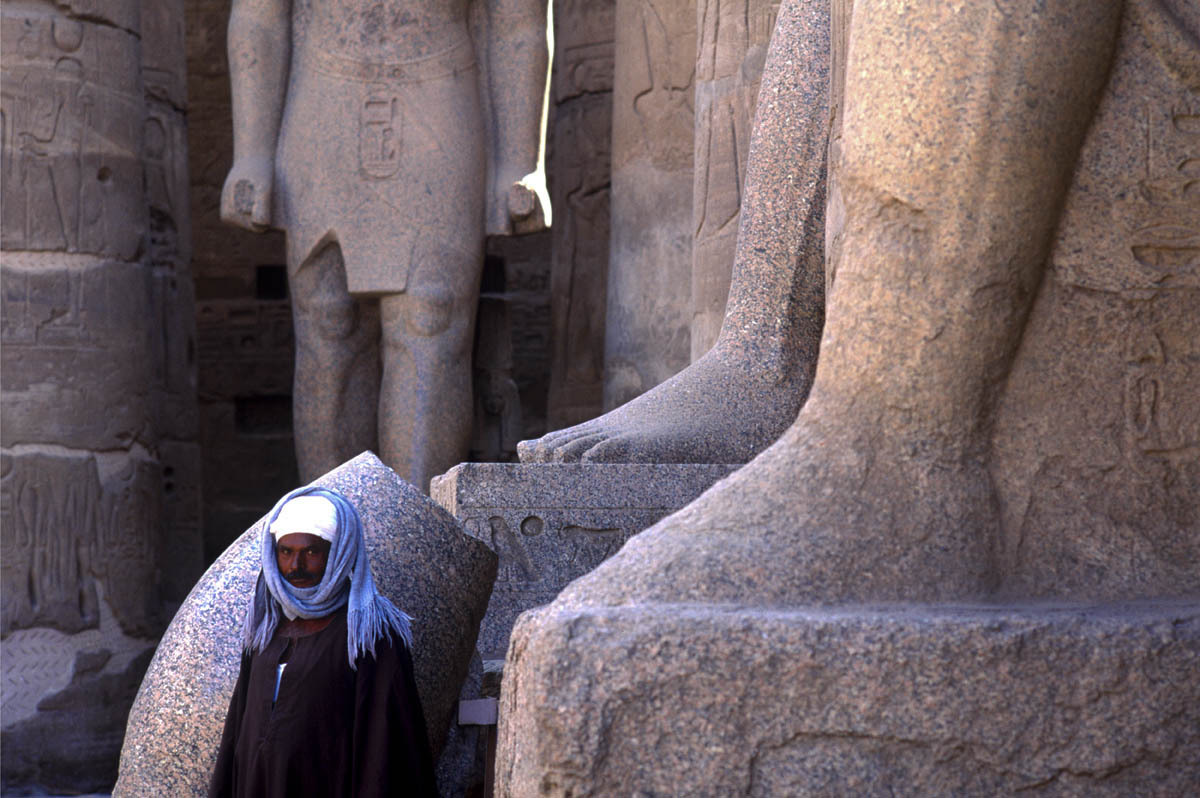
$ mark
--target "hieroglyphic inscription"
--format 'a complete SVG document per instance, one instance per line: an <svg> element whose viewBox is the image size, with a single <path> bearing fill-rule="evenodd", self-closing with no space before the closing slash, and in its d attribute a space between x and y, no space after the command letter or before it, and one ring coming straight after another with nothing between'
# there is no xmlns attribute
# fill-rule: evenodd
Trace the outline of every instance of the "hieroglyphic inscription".
<svg viewBox="0 0 1200 798"><path fill-rule="evenodd" d="M1125 395L1126 453L1134 467L1142 471L1172 470L1172 464L1200 458L1200 329L1194 302L1200 298L1200 153L1200 101L1184 97L1167 108L1147 108L1145 115L1146 177L1137 184L1137 200L1124 206L1132 218L1128 252L1143 289L1132 293L1129 303L1132 310L1127 346Z"/></svg>
<svg viewBox="0 0 1200 798"><path fill-rule="evenodd" d="M373 84L368 87L360 108L359 131L359 154L360 168L363 176L376 179L386 179L396 174L400 166L401 116L399 100L395 92L383 84Z"/></svg>
<svg viewBox="0 0 1200 798"><path fill-rule="evenodd" d="M499 556L499 572L480 631L479 648L485 658L503 657L512 627L520 613L553 600L571 581L591 571L620 550L627 540L690 502L737 466L695 465L539 465L495 463L465 463L432 481L431 497L461 520L466 533L488 544Z"/></svg>
<svg viewBox="0 0 1200 798"><path fill-rule="evenodd" d="M123 630L133 636L150 636L160 630L157 584L158 537L161 526L161 481L156 463L122 455L68 456L5 453L0 471L0 512L3 516L2 531L4 600L0 613L0 633L6 635L15 630L44 626L71 633L98 626L100 619L98 582Z"/></svg>
<svg viewBox="0 0 1200 798"><path fill-rule="evenodd" d="M201 395L226 398L242 395L290 395L293 365L293 331L290 306L286 300L266 302L247 299L203 302L196 307L196 316Z"/></svg>
<svg viewBox="0 0 1200 798"><path fill-rule="evenodd" d="M24 264L22 268L12 268L6 252L3 280L0 335L4 349L4 398L0 405L0 431L5 445L54 443L73 449L107 450L126 447L132 439L146 440L154 418L149 390L152 367L147 326L153 318L150 301L150 284L143 265L64 256L53 253L27 253L12 259ZM65 266L61 260L84 262Z"/></svg>
<svg viewBox="0 0 1200 798"><path fill-rule="evenodd" d="M543 515L526 515L517 524L511 524L502 514L470 519L464 522L469 534L487 543L500 558L496 585L543 582L561 587L574 578L586 573L617 552L624 543L636 530L607 526L590 526L566 522L561 512L543 514L553 519L549 524Z"/></svg>
<svg viewBox="0 0 1200 798"><path fill-rule="evenodd" d="M629 536L628 532L617 527L605 528L596 528L574 525L565 525L559 533L567 551L569 565L579 573L586 573L617 552Z"/></svg>
<svg viewBox="0 0 1200 798"><path fill-rule="evenodd" d="M1180 103L1165 112L1147 108L1145 128L1147 161L1147 176L1138 185L1141 212L1131 238L1130 251L1147 282L1159 288L1200 287L1200 214L1196 210L1200 205L1200 103Z"/></svg>
<svg viewBox="0 0 1200 798"><path fill-rule="evenodd" d="M136 255L145 224L141 163L144 110L139 77L137 39L124 30L69 18L48 8L6 7L1 16L0 47L3 51L5 76L0 104L3 121L3 208L0 232L5 250L58 250L108 255L128 259Z"/></svg>
<svg viewBox="0 0 1200 798"><path fill-rule="evenodd" d="M539 574L518 534L512 530L502 516L492 516L487 521L490 534L490 545L499 557L499 569L496 581L509 582L536 582L539 578Z"/></svg>
<svg viewBox="0 0 1200 798"><path fill-rule="evenodd" d="M694 127L693 93L695 78L695 10L692 4L674 0L620 0L616 5L616 29L614 73L614 112L613 145L617 169L632 160L644 158L657 167L670 171L690 169L692 162L691 134Z"/></svg>

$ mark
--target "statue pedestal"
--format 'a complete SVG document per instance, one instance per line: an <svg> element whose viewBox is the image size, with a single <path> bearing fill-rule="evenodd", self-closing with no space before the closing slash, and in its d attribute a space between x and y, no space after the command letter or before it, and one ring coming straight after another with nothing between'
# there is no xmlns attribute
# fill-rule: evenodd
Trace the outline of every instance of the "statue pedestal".
<svg viewBox="0 0 1200 798"><path fill-rule="evenodd" d="M1107 605L1001 606L969 605L767 609L652 605L568 610L550 606L523 616L513 632L501 702L497 779L501 795L844 796L993 796L1023 790L1035 795L1164 796L1192 794L1200 780L1200 601Z"/></svg>
<svg viewBox="0 0 1200 798"><path fill-rule="evenodd" d="M521 612L551 602L570 581L589 572L621 547L628 538L689 503L719 479L737 469L736 465L652 464L537 464L463 463L431 481L431 497L463 522L466 531L488 544L499 557L499 572L477 644L484 659L504 659L512 626Z"/></svg>

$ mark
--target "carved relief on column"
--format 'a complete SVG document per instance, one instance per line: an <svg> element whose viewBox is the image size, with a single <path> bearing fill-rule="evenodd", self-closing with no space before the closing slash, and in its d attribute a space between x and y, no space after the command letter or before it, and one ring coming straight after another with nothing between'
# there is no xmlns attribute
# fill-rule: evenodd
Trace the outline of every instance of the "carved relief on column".
<svg viewBox="0 0 1200 798"><path fill-rule="evenodd" d="M602 407L606 283L609 257L611 158L615 0L559 0L555 6L555 52L549 176L555 217L552 233L551 318L551 373L547 412L547 429L563 428L599 415Z"/></svg>
<svg viewBox="0 0 1200 798"><path fill-rule="evenodd" d="M1196 591L1200 568L1200 182L1200 10L1182 0L1130 0L1109 83L1080 156L1051 259L1009 381L995 435L998 484L1005 508L1005 557L1012 590L1028 595L1168 595Z"/></svg>
<svg viewBox="0 0 1200 798"><path fill-rule="evenodd" d="M768 45L778 11L779 0L700 0L697 7L697 52L695 102L695 164L693 190L693 217L694 227L692 279L691 360L701 356L714 344L724 316L736 241L742 190L751 129Z"/></svg>
<svg viewBox="0 0 1200 798"><path fill-rule="evenodd" d="M0 542L3 591L0 632L3 642L3 790L94 791L112 786L126 713L173 598L180 600L199 570L194 343L189 255L181 0L147 2L148 44L144 49L140 0L64 0L3 5L0 15L0 46L5 70L0 115L3 271L0 322L4 375L0 420Z"/></svg>
<svg viewBox="0 0 1200 798"><path fill-rule="evenodd" d="M0 239L5 250L65 251L126 259L136 256L143 232L145 215L141 181L143 106L138 63L138 39L127 30L56 13L50 5L5 8L0 42L5 66L2 113L4 204L0 226Z"/></svg>
<svg viewBox="0 0 1200 798"><path fill-rule="evenodd" d="M197 358L194 284L191 266L192 235L188 157L186 47L183 0L145 0L142 15L142 70L146 112L144 135L145 198L149 216L147 256L154 293L153 382L157 415L155 426L161 438L157 453L163 466L163 596L171 602L181 602L191 587L203 562L200 496L201 467L197 391Z"/></svg>
<svg viewBox="0 0 1200 798"><path fill-rule="evenodd" d="M616 9L615 70L613 105L612 200L605 349L604 407L617 407L679 371L689 363L692 250L691 194L695 116L693 100L696 44L696 11L692 3L681 0L617 0Z"/></svg>

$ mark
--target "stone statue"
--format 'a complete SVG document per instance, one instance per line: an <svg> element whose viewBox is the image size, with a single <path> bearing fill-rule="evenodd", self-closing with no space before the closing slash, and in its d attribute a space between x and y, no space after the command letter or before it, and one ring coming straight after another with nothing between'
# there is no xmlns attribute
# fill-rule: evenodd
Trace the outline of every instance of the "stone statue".
<svg viewBox="0 0 1200 798"><path fill-rule="evenodd" d="M690 333L691 360L697 360L711 348L720 333L730 286L750 136L768 45L780 4L778 0L701 0L697 5L697 52L696 56L693 200L693 226L691 296L692 315Z"/></svg>
<svg viewBox="0 0 1200 798"><path fill-rule="evenodd" d="M757 86L765 33L775 25L776 6L755 0L741 4L704 3L698 10L700 18L696 147L698 163L693 220L697 238L692 268L693 364L640 396L599 417L519 445L523 462L744 463L776 439L796 416L813 377L824 314L825 149L828 136L828 13L797 20L796 53L803 57L803 68L763 76L759 97L786 104L789 113L756 114L756 134L745 164L745 184L739 195L740 145L736 125ZM714 344L714 308L726 311ZM732 253L732 273L718 259ZM730 51L743 53L731 65ZM737 225L736 246L729 229Z"/></svg>
<svg viewBox="0 0 1200 798"><path fill-rule="evenodd" d="M834 43L852 18L847 68L835 46L834 129L826 320L812 390L791 427L755 460L682 511L631 541L624 550L569 589L560 600L618 601L627 596L679 600L838 601L856 599L938 599L986 595L1012 584L1024 595L1153 595L1197 591L1200 426L1196 265L1185 245L1198 225L1188 173L1200 143L1195 126L1200 69L1193 37L1200 21L1171 0L1093 3L1015 3L975 7L967 16L938 3L907 4L904 11L878 0L834 4ZM783 6L773 47L797 66L767 68L749 171L779 183L804 167L771 151L773 123L794 128L807 120L803 95L779 88L782 76L804 67L805 18L819 18L815 3L798 0ZM748 188L738 256L755 243L747 230L773 214ZM722 335L752 341L735 293ZM622 436L597 443L598 436L561 447L620 450ZM782 305L777 284L744 281L745 269L734 277ZM790 328L820 294L814 278L810 305L793 304ZM1130 120L1146 116L1142 134Z"/></svg>
<svg viewBox="0 0 1200 798"><path fill-rule="evenodd" d="M822 238L814 215L793 215L825 150L794 145L829 137L825 322L815 371L776 381L779 403L801 408L777 442L689 505L633 538L617 554L516 623L506 665L497 771L508 795L659 793L704 794L994 794L1046 787L1045 794L1121 795L1151 782L1170 795L1199 776L1194 693L1200 587L1200 193L1200 6L1188 0L1002 0L990 3L931 0L788 0L781 5L761 88L729 308L716 349L670 382L601 419L530 445L526 453L547 460L740 453L705 437L726 432L750 436L759 411L737 376L780 362L781 340L819 325L820 261L772 259L757 273L746 267L783 236ZM822 43L832 42L829 123L802 88L831 63ZM716 407L755 413L721 428ZM1022 705L1027 688L1045 686L1053 698ZM1130 664L1158 638L1153 663ZM877 663L900 664L894 677L878 678ZM1153 734L1164 742L1153 755L1140 746ZM980 705L971 702L998 683L1006 687ZM816 360L816 346L792 349Z"/></svg>
<svg viewBox="0 0 1200 798"><path fill-rule="evenodd" d="M228 29L236 155L222 194L222 218L255 231L274 226L286 229L288 269L297 343L294 402L297 460L305 481L377 442L382 459L420 487L465 456L471 432L471 348L485 234L523 233L544 225L541 202L525 180L536 170L547 55L544 0L490 0L477 6L468 0L392 0L387 3L273 0L235 0Z"/></svg>

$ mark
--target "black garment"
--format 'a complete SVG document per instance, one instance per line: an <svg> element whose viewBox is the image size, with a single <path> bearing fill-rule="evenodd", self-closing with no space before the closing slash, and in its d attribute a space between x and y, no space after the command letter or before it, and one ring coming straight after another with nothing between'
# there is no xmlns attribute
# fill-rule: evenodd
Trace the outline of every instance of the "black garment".
<svg viewBox="0 0 1200 798"><path fill-rule="evenodd" d="M370 798L386 796L437 796L434 771L423 715L413 677L411 656L402 641L377 640L374 657L361 655L352 671L348 663L346 614L343 609L323 630L305 637L289 638L277 633L262 653L243 655L240 674L230 704L209 794L211 798ZM286 665L276 703L272 703L276 681L276 668L286 653Z"/></svg>

